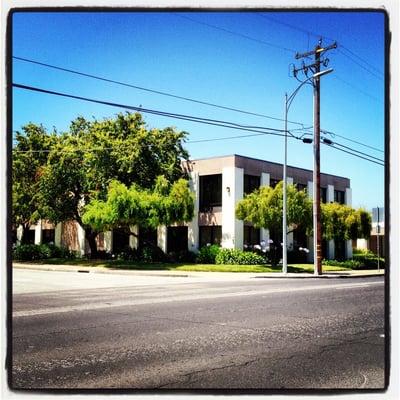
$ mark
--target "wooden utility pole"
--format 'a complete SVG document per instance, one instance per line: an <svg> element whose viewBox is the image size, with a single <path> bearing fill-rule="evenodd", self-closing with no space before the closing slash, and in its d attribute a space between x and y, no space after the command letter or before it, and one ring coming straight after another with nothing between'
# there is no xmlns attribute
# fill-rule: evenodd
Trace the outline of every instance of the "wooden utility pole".
<svg viewBox="0 0 400 400"><path fill-rule="evenodd" d="M336 42L329 46L325 47L321 47L322 39L313 51L301 54L297 53L295 57L297 59L307 57L314 55L315 59L313 64L305 66L303 62L302 68L294 69L294 76L301 70L307 75L307 71L310 70L313 72L314 102L314 141L313 139L314 155L313 184L313 229L314 235L313 239L314 249L314 275L322 275L322 250L321 246L322 242L321 215L321 209L320 164L320 71L321 62L325 66L327 66L329 59L321 60L321 54L329 50L337 47Z"/></svg>

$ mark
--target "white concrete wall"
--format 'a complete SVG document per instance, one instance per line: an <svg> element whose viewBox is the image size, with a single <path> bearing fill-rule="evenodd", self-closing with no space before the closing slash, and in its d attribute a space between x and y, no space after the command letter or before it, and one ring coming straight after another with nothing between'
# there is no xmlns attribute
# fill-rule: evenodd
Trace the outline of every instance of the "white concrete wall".
<svg viewBox="0 0 400 400"><path fill-rule="evenodd" d="M111 253L113 252L113 236L112 231L108 231L104 232L104 248L106 252Z"/></svg>
<svg viewBox="0 0 400 400"><path fill-rule="evenodd" d="M366 250L368 249L368 243L367 239L361 238L359 239L357 239L357 249L361 249Z"/></svg>
<svg viewBox="0 0 400 400"><path fill-rule="evenodd" d="M35 227L35 231L34 244L39 245L41 244L42 240L42 221L40 220L36 223Z"/></svg>
<svg viewBox="0 0 400 400"><path fill-rule="evenodd" d="M260 186L270 186L270 174L268 173L263 173L265 172L261 173Z"/></svg>
<svg viewBox="0 0 400 400"><path fill-rule="evenodd" d="M164 224L163 226L159 226L157 229L157 246L166 253L167 251L167 228Z"/></svg>
<svg viewBox="0 0 400 400"><path fill-rule="evenodd" d="M234 248L243 249L243 221L239 221L235 216L235 209L237 202L243 198L244 180L244 171L242 168L232 167L224 167L222 173L222 239L221 246L227 248Z"/></svg>
<svg viewBox="0 0 400 400"><path fill-rule="evenodd" d="M199 244L199 226L198 222L199 206L199 195L200 197L199 188L199 173L194 171L190 173L189 180L189 185L191 192L195 195L194 206L194 215L192 220L188 224L188 251L197 251Z"/></svg>
<svg viewBox="0 0 400 400"><path fill-rule="evenodd" d="M332 239L328 241L327 246L327 258L330 259L334 259L335 257L335 244L333 239ZM334 202L334 186L332 185L328 185L327 190L327 203Z"/></svg>
<svg viewBox="0 0 400 400"><path fill-rule="evenodd" d="M138 236L137 238L138 232L138 226L136 225L130 227L131 232L135 234L136 235L131 234L129 238L129 247L132 249L137 249L138 247Z"/></svg>
<svg viewBox="0 0 400 400"><path fill-rule="evenodd" d="M61 247L62 228L62 223L58 223L55 227L55 238L54 242L56 246Z"/></svg>
<svg viewBox="0 0 400 400"><path fill-rule="evenodd" d="M85 255L85 232L83 228L77 223L76 224L77 228L78 240L78 251L82 257L83 256Z"/></svg>
<svg viewBox="0 0 400 400"><path fill-rule="evenodd" d="M270 174L268 173L263 173L265 172L261 173L260 186L270 186ZM261 228L260 231L260 241L264 240L267 244L268 246L268 242L270 238L269 230L267 229Z"/></svg>
<svg viewBox="0 0 400 400"><path fill-rule="evenodd" d="M346 188L345 195L345 204L351 207L352 205L352 192L351 188ZM350 259L353 257L352 242L353 241L349 240L347 241L346 242L346 258Z"/></svg>

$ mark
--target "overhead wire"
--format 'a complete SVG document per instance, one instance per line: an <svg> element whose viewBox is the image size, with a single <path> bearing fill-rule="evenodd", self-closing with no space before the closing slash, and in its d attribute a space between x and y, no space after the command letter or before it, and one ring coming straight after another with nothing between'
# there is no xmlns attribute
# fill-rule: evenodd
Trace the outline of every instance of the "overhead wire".
<svg viewBox="0 0 400 400"><path fill-rule="evenodd" d="M192 141L188 141L188 143L210 142L212 141L234 139L253 136L270 135L283 137L285 136L284 131L272 128L254 127L256 128L272 130L272 132L261 131L246 125L242 125L235 123L231 123L227 121L213 120L206 118L196 117L180 114L159 111L157 110L148 109L116 103L67 94L29 86L16 83L12 85L17 88L28 90L75 99L85 101L111 106L132 110L150 113L167 117L189 120L195 122L209 124L228 128L254 132L259 134L214 138ZM332 142L328 145L336 149L382 166L384 161L335 142ZM44 152L48 150L29 150L25 152ZM293 135L291 137L300 140L302 139ZM338 148L333 145L337 145L346 149ZM372 158L381 161L378 162L371 159ZM80 149L76 149L76 151L83 151ZM24 152L22 151L14 150L17 152ZM321 143L328 144L323 142Z"/></svg>
<svg viewBox="0 0 400 400"><path fill-rule="evenodd" d="M92 74L87 73L73 69L69 69L51 64L17 56L13 56L14 59L25 62L42 66L53 69L78 75L83 76L102 81L119 85L153 93L195 103L236 112L244 114L256 116L278 121L285 121L283 119L260 113L252 112L237 108L217 104L183 96L177 95L163 91L146 88L142 86L135 85L124 82L111 79ZM303 125L302 123L288 120L288 123L299 125Z"/></svg>

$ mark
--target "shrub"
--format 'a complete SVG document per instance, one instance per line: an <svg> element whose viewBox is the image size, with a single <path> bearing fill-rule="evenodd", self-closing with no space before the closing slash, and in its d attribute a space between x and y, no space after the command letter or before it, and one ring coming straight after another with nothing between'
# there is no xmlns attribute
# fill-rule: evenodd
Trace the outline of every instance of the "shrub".
<svg viewBox="0 0 400 400"><path fill-rule="evenodd" d="M369 253L359 254L353 254L353 260L358 261L361 265L361 269L377 269L378 267L378 258L374 253L370 252ZM380 268L385 268L385 262L384 258L379 257L379 264Z"/></svg>
<svg viewBox="0 0 400 400"><path fill-rule="evenodd" d="M360 262L355 260L338 261L336 260L323 260L322 263L327 266L334 266L351 269L362 269L362 266Z"/></svg>
<svg viewBox="0 0 400 400"><path fill-rule="evenodd" d="M194 263L196 260L197 255L195 253L188 250L182 250L184 251L174 252L170 252L168 255L169 261L172 262L178 263L183 262Z"/></svg>
<svg viewBox="0 0 400 400"><path fill-rule="evenodd" d="M221 249L218 253L216 257L215 262L216 264L245 265L254 265L265 264L265 258L253 252L239 250L237 249Z"/></svg>
<svg viewBox="0 0 400 400"><path fill-rule="evenodd" d="M75 258L75 253L67 249L50 244L43 244L39 245L31 244L24 244L16 247L13 252L13 259L21 261L30 261L46 259L53 258Z"/></svg>
<svg viewBox="0 0 400 400"><path fill-rule="evenodd" d="M139 250L139 260L145 262L163 262L167 261L167 257L165 253L157 246L146 246L140 249Z"/></svg>
<svg viewBox="0 0 400 400"><path fill-rule="evenodd" d="M218 245L211 245L209 246L205 246L200 249L198 254L197 255L196 261L197 263L208 264L215 264L216 256L217 256L221 249Z"/></svg>

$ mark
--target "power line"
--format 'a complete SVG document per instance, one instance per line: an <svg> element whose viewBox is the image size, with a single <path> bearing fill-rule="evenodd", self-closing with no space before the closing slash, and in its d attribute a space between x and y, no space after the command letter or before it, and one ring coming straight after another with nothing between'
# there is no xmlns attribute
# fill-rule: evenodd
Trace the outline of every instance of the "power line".
<svg viewBox="0 0 400 400"><path fill-rule="evenodd" d="M384 164L370 159L366 157L364 157L358 154L342 149L334 146L333 143L331 144L326 143L322 142L322 144L324 144L330 147L343 152L354 156L365 160L376 164L381 166L385 166Z"/></svg>
<svg viewBox="0 0 400 400"><path fill-rule="evenodd" d="M45 63L30 59L14 56L12 57L17 60L42 66L53 69L78 75L83 76L102 81L115 84L140 90L145 91L152 93L195 103L227 110L249 115L267 118L272 120L281 121L285 121L280 118L274 117L264 114L252 112L232 107L220 105L213 103L174 94L166 92L135 85L124 82L111 79L94 75L71 69L69 69L51 64ZM293 121L288 121L289 123L299 125L303 125L302 123Z"/></svg>
<svg viewBox="0 0 400 400"><path fill-rule="evenodd" d="M359 66L371 74L375 76L379 79L383 79L383 73L363 58L356 54L347 47L342 44L343 43L338 43L338 46L342 48L351 54L351 56L343 52L339 48L338 50L340 53ZM288 23L277 20L269 16L262 14L257 14L258 16L276 23L290 28L301 32L306 34L314 36L318 38L324 38L333 41L335 40L327 36L316 33L296 26ZM368 66L373 70L380 74L380 76L377 75L372 71L356 61L353 57L354 57L361 61Z"/></svg>
<svg viewBox="0 0 400 400"><path fill-rule="evenodd" d="M336 74L334 74L333 77L335 78L356 90L368 97L380 103L382 103L382 101L374 96L364 91L358 87L352 84L341 78Z"/></svg>
<svg viewBox="0 0 400 400"><path fill-rule="evenodd" d="M212 24L204 22L199 21L188 16L175 13L171 13L178 17L186 19L198 24L207 26L224 32L233 35L237 36L265 45L280 49L286 51L290 52L295 53L295 50L282 46L276 45L276 44L259 39L234 31Z"/></svg>
<svg viewBox="0 0 400 400"><path fill-rule="evenodd" d="M232 122L212 119L181 114L167 112L122 104L99 100L54 91L30 86L13 83L12 86L17 88L54 95L69 98L105 105L146 113L167 117L168 117L195 122L211 125L224 127L228 128L273 135L278 136L285 136L281 133L285 130L266 127L243 125Z"/></svg>
<svg viewBox="0 0 400 400"><path fill-rule="evenodd" d="M379 152L384 153L384 151L380 149L363 143L355 140L350 139L346 137L333 132L321 129L321 132L332 135L333 137L337 136L343 139L371 149Z"/></svg>

